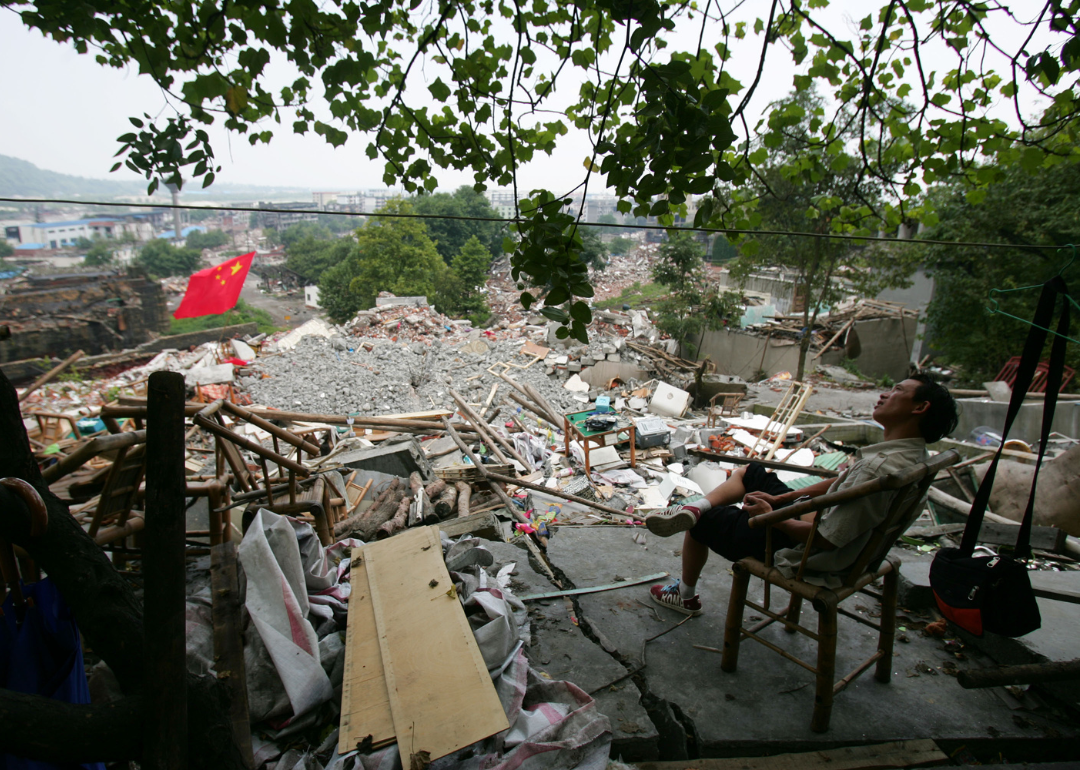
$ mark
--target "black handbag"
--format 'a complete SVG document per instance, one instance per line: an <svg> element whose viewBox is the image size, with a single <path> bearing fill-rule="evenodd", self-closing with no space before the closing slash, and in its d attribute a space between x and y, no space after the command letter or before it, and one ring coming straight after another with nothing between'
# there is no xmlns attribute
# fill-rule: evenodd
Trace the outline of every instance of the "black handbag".
<svg viewBox="0 0 1080 770"><path fill-rule="evenodd" d="M1069 301L1064 301L1049 360L1038 459L1025 512L1012 556L973 556L1005 440L1033 379L1058 297L1067 293L1064 281L1058 276L1043 286L1033 323L1021 357L1004 428L1002 442L976 494L959 548L941 549L935 556L930 568L930 582L938 607L944 616L959 627L979 637L986 631L1017 638L1041 627L1041 617L1024 562L1031 556L1030 540L1038 472L1045 454L1064 367L1066 336L1069 332Z"/></svg>

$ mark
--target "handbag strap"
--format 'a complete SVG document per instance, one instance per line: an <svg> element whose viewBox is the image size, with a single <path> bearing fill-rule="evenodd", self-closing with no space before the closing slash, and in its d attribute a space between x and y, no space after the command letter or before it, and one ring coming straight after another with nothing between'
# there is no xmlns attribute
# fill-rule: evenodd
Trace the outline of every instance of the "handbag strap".
<svg viewBox="0 0 1080 770"><path fill-rule="evenodd" d="M1025 514L1022 520L1014 552L1014 558L1025 560L1031 557L1030 538L1033 521L1037 480L1046 451L1063 374L1066 352L1066 338L1069 333L1070 317L1070 303L1065 300L1060 316L1056 335L1053 340L1047 375L1043 415L1037 463L1032 478L1032 482Z"/></svg>
<svg viewBox="0 0 1080 770"><path fill-rule="evenodd" d="M1058 276L1043 285L1028 336L1023 349L1015 380L1002 436L1002 442L994 456L973 501L959 550L962 556L971 556L975 549L1006 438L1030 388L1044 345L1058 294L1065 291L1064 281ZM1053 386L1054 396L1050 397L1051 384L1047 384L1048 395L1044 405L1044 429L1048 426L1046 410L1050 410L1050 420L1056 401L1058 383ZM1026 541L1030 536L1030 519L1033 515L1033 502L1034 490L1021 528L1020 537Z"/></svg>

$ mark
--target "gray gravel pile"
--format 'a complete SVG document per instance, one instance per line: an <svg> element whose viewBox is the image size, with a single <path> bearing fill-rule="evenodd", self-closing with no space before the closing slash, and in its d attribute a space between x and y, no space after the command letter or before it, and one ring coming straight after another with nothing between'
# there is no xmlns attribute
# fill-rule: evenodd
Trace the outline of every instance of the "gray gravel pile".
<svg viewBox="0 0 1080 770"><path fill-rule="evenodd" d="M241 378L240 385L249 391L256 403L284 410L337 415L355 413L363 416L456 408L448 390L455 389L473 403L485 403L494 383L502 385L493 403L499 404L510 386L486 370L499 362L526 364L531 360L520 353L524 340L518 339L492 343L475 340L464 345L450 345L437 340L408 343L358 337L336 337L329 339L308 336L290 351L258 358L253 368L270 376ZM549 376L544 361L538 361L528 369L512 369L508 376L536 387L557 410L569 411L585 407L563 388L564 376Z"/></svg>

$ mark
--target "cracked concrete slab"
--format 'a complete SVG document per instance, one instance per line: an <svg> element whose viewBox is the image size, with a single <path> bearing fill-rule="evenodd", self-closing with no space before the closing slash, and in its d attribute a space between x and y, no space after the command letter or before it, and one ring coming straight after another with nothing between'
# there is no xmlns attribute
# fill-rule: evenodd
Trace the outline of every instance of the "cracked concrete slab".
<svg viewBox="0 0 1080 770"><path fill-rule="evenodd" d="M570 681L585 691L591 692L627 674L628 670L586 635L571 619L573 604L562 598L528 602L533 641L527 654L532 667L556 680ZM624 680L593 694L599 710L609 718L613 733L612 757L622 757L626 762L658 759L658 731L640 702L640 693L631 679ZM495 563L488 569L493 572L512 562L518 564L512 575L511 587L518 596L559 590L547 577L536 570L530 563L528 551L510 544L489 542L484 544L494 555Z"/></svg>
<svg viewBox="0 0 1080 770"><path fill-rule="evenodd" d="M648 693L677 707L701 757L747 756L820 747L923 738L968 742L1075 738L1080 731L1076 725L1058 718L1048 709L1023 712L1023 719L991 691L965 691L943 669L974 664L958 660L940 641L909 632L910 643L896 645L892 683L885 685L866 673L836 697L829 732L815 735L808 729L813 705L812 674L750 640L743 644L737 673L727 674L720 671L720 655L693 648L694 644L721 648L730 577L728 562L713 554L700 583L706 613L648 644L642 679ZM629 578L665 570L677 575L681 538L659 539L649 535L644 546L635 543L628 528L593 527L560 529L549 542L549 559L578 587L610 583L618 576ZM643 640L675 625L683 616L665 608L647 606L647 584L578 597L583 621L611 644L628 661L641 662ZM837 671L846 673L876 650L876 632L841 616ZM812 662L816 654L811 640L773 625L762 633L767 639ZM844 606L869 615L879 608L871 597L857 596ZM804 607L804 620L813 612ZM750 590L760 593L760 582Z"/></svg>

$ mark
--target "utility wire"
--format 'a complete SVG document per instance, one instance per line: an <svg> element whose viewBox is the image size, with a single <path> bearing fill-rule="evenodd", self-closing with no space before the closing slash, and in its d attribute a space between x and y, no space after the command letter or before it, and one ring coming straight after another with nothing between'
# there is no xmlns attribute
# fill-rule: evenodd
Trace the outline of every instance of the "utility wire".
<svg viewBox="0 0 1080 770"><path fill-rule="evenodd" d="M874 236L858 236L837 234L774 230L723 228L578 222L579 226L636 230L650 230L688 232L701 232L709 234L760 236L787 236L858 242L877 242L898 245L931 245L993 249L1039 249L1058 250L1060 246L1031 244L1011 244L923 239L903 239ZM126 208L175 209L199 211L312 214L355 217L376 217L411 219L432 219L462 221L491 222L502 224L527 223L528 219L490 217L391 213L377 212L372 214L336 211L325 211L309 209L266 208L235 206L202 206L179 204L121 203L96 201L42 198L22 198L0 197L0 202L64 204Z"/></svg>

